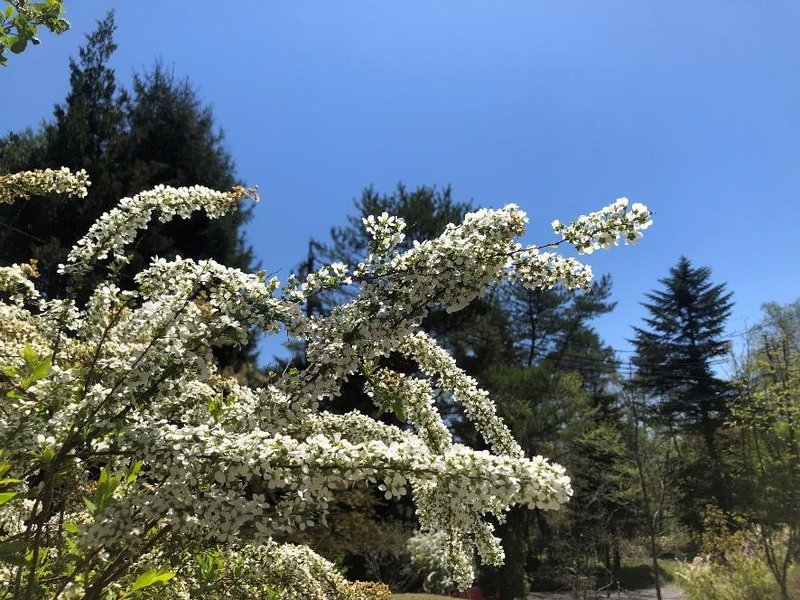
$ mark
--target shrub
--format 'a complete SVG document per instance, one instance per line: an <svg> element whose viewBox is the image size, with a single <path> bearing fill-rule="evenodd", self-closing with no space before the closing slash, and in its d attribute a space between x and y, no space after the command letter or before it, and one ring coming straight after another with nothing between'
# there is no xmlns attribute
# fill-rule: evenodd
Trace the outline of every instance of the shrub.
<svg viewBox="0 0 800 600"><path fill-rule="evenodd" d="M187 597L316 599L386 597L383 586L349 584L331 564L306 547L283 542L288 534L322 522L335 492L364 482L376 485L389 499L412 492L421 528L440 536L449 550L445 559L455 586L465 588L473 581L473 557L498 565L504 555L487 517L502 517L513 504L556 510L572 491L562 468L539 456L526 458L487 396L435 341L417 329L433 303L457 311L499 278L512 277L531 287L587 285L592 272L576 260L515 243L527 219L516 206L474 212L439 236L401 253L394 249L403 239L403 220L385 215L364 220L372 239L371 254L359 265L333 264L285 283L204 260L154 258L150 266L134 278L132 289L121 289L113 275L126 260L125 248L155 215L163 221L202 209L212 218L224 214L253 192L240 188L221 193L197 186L178 189L161 186L127 199L99 219L73 249L60 271L72 293L65 299L41 298L34 285L35 264L0 267L0 394L0 447L4 451L0 501L0 577L8 597ZM261 387L248 387L216 370L211 349L219 343L246 344L256 330L269 333L283 328L307 343L308 369L288 371ZM555 230L584 253L619 240L635 241L650 221L646 207L621 201ZM355 413L339 415L318 411L319 400L335 398L343 381L358 372L364 376L376 406L408 425L404 430ZM43 171L0 178L0 201L44 192L87 194L85 173ZM490 451L476 451L454 442L433 402L434 388L448 392L474 422ZM313 293L342 286L358 286L358 294L323 317L307 316L303 305ZM420 371L414 377L385 368L382 358L397 351L416 362ZM107 277L95 283L98 266L106 268Z"/></svg>
<svg viewBox="0 0 800 600"><path fill-rule="evenodd" d="M779 596L779 591L771 572L763 558L759 533L755 528L738 519L729 517L717 508L709 507L704 518L703 544L700 555L676 573L680 584L686 593L688 600L769 600Z"/></svg>

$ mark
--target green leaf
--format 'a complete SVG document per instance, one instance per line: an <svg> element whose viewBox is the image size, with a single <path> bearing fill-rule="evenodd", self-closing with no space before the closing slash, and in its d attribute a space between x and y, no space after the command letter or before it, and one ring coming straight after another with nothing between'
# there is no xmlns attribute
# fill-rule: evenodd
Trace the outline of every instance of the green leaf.
<svg viewBox="0 0 800 600"><path fill-rule="evenodd" d="M19 373L18 369L13 365L5 365L0 368L0 372L10 377L18 377Z"/></svg>
<svg viewBox="0 0 800 600"><path fill-rule="evenodd" d="M90 515L94 516L97 512L97 505L89 499L85 497L82 498L82 499L90 514Z"/></svg>
<svg viewBox="0 0 800 600"><path fill-rule="evenodd" d="M149 570L138 577L129 589L129 591L136 591L155 584L161 584L165 583L174 577L175 573L170 571L154 570Z"/></svg>
<svg viewBox="0 0 800 600"><path fill-rule="evenodd" d="M130 484L134 483L136 480L143 464L143 461L139 460L134 462L131 467L129 473L126 478L126 483Z"/></svg>
<svg viewBox="0 0 800 600"><path fill-rule="evenodd" d="M18 566L25 566L25 550L27 545L25 540L12 540L0 544L0 561L12 564Z"/></svg>
<svg viewBox="0 0 800 600"><path fill-rule="evenodd" d="M405 408L401 400L397 399L394 404L394 412L397 418L402 422L406 422L406 417Z"/></svg>
<svg viewBox="0 0 800 600"><path fill-rule="evenodd" d="M118 487L121 480L121 476L111 476L109 469L104 467L101 471L97 485L96 496L96 502L98 510L103 510L110 504L113 499L113 494Z"/></svg>
<svg viewBox="0 0 800 600"><path fill-rule="evenodd" d="M379 418L387 411L391 403L391 399L387 398L384 402L382 402L380 406L376 415Z"/></svg>
<svg viewBox="0 0 800 600"><path fill-rule="evenodd" d="M25 344L22 355L29 372L32 372L36 367L39 362L39 358L33 348L30 344ZM13 50L13 44L12 46L12 52Z"/></svg>
<svg viewBox="0 0 800 600"><path fill-rule="evenodd" d="M77 524L75 523L68 522L63 524L63 530L69 533L73 534L77 534L79 529Z"/></svg>
<svg viewBox="0 0 800 600"><path fill-rule="evenodd" d="M199 578L205 585L211 585L215 582L223 577L225 573L225 563L224 559L219 551L213 550L195 556L195 559L198 564L199 568L198 572Z"/></svg>
<svg viewBox="0 0 800 600"><path fill-rule="evenodd" d="M46 446L41 452L42 461L46 464L50 463L54 459L56 452L54 448L50 446Z"/></svg>
<svg viewBox="0 0 800 600"><path fill-rule="evenodd" d="M42 379L47 376L50 370L51 366L51 357L47 356L38 362L32 371L30 377L34 382Z"/></svg>
<svg viewBox="0 0 800 600"><path fill-rule="evenodd" d="M0 505L2 505L8 502L18 495L18 492L0 492Z"/></svg>
<svg viewBox="0 0 800 600"><path fill-rule="evenodd" d="M17 39L11 46L11 50L14 54L18 54L25 51L25 49L28 45L28 40L22 39L17 38Z"/></svg>

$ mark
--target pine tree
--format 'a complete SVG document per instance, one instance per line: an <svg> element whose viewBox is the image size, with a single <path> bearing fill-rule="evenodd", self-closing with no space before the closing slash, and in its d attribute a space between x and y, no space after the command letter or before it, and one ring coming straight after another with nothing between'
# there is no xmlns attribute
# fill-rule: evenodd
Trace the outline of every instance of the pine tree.
<svg viewBox="0 0 800 600"><path fill-rule="evenodd" d="M712 284L710 269L704 267L694 268L686 257L681 257L677 265L670 269L669 276L659 281L665 288L646 294L649 302L643 304L650 316L645 319L646 328L635 328L634 344L637 352L632 360L637 369L634 385L654 399L656 420L669 429L675 440L680 436L690 445L697 439L702 455L686 461L684 489L687 499L700 506L705 502L712 502L723 508L728 508L729 498L719 446L718 431L729 415L730 385L714 374L715 361L729 352L729 342L723 338L725 322L732 310L732 294L726 291L724 284Z"/></svg>
<svg viewBox="0 0 800 600"><path fill-rule="evenodd" d="M559 288L531 291L516 285L503 287L499 294L506 321L505 326L512 350L510 362L486 365L478 380L497 398L498 409L527 454L558 455L576 482L574 499L562 514L551 518L535 510L533 515L512 509L505 524L498 526L506 552L506 563L498 569L485 569L480 584L503 600L525 596L527 592L527 575L541 567L540 556L548 554L550 565L561 572L574 591L594 578L596 565L602 561L614 579L618 569L621 537L629 526L633 501L623 491L630 489L632 467L622 444L620 416L612 384L617 366L612 348L605 345L591 324L593 319L612 310L610 277L604 276L587 292Z"/></svg>

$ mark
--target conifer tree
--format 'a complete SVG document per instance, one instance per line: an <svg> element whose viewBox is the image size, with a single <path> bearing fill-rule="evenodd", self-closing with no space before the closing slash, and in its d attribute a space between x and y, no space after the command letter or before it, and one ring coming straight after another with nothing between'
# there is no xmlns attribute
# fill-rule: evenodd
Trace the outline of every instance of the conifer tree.
<svg viewBox="0 0 800 600"><path fill-rule="evenodd" d="M632 361L638 370L633 384L654 399L656 420L669 429L675 439L680 436L689 443L696 441L701 455L684 463L688 480L684 482L684 492L699 508L707 501L728 509L729 497L719 445L718 432L729 414L730 386L713 372L715 361L729 352L729 342L723 338L725 322L732 310L731 293L727 292L724 284L712 284L710 268L702 267L695 268L687 258L681 257L668 276L660 281L664 288L647 294L648 302L643 304L649 313L643 328L636 327L633 342L637 351Z"/></svg>
<svg viewBox="0 0 800 600"><path fill-rule="evenodd" d="M527 290L517 285L505 285L500 293L513 355L511 363L488 365L478 379L498 397L498 409L528 454L542 453L563 456L572 477L589 483L575 488L577 500L555 524L540 513L529 514L512 509L506 523L499 526L507 554L506 564L496 569L487 569L482 583L490 593L497 593L502 600L524 596L527 592L526 576L539 567L539 556L548 552L552 566L564 574L564 582L575 591L587 582L581 578L593 579L595 565L602 561L613 580L619 567L619 548L621 537L630 519L631 499L622 492L630 486L630 464L624 452L617 399L611 386L617 367L613 350L605 344L592 326L592 320L612 310L610 277L604 276L587 291L569 290L561 287L545 290Z"/></svg>
<svg viewBox="0 0 800 600"><path fill-rule="evenodd" d="M8 263L23 262L33 257L37 262L40 289L47 297L62 297L66 294L65 283L56 276L57 265L65 261L69 249L100 215L114 205L123 191L113 178L118 166L112 154L115 144L121 134L124 116L119 104L124 96L117 88L115 74L108 62L116 48L113 38L115 27L113 13L108 13L87 38L86 44L79 50L79 60L70 59L70 90L64 102L54 107L54 120L35 133L29 130L18 134L13 132L0 141L0 172L7 173L36 168L68 167L74 170L85 169L93 181L89 202L80 203L54 195L35 203L20 202L0 207L0 222L3 226L0 236L0 258Z"/></svg>
<svg viewBox="0 0 800 600"><path fill-rule="evenodd" d="M121 197L133 195L158 184L177 186L198 184L217 189L227 189L236 183L233 162L223 147L221 134L216 130L210 109L202 105L189 82L178 80L158 62L148 73L135 76L132 95L121 89L109 61L117 47L114 40L115 24L113 12L107 14L88 37L76 60L70 60L70 90L64 102L55 106L54 118L39 131L12 133L0 140L0 173L64 166L88 171L92 183L87 200L81 203L55 196L28 203L0 206L0 259L10 263L37 259L40 288L47 297L65 297L67 292L63 278L56 277L57 265L64 262L69 248L102 213L112 208ZM240 226L248 219L248 213L241 210L216 223L200 217L156 228L137 240L129 268L120 277L121 285L126 285L126 274L140 270L154 254L167 258L177 255L195 258L215 258L234 267L248 267L252 258L240 235Z"/></svg>
<svg viewBox="0 0 800 600"><path fill-rule="evenodd" d="M9 264L37 260L38 287L47 298L64 298L71 295L82 301L85 289L105 273L102 268L86 280L83 289L70 289L69 281L57 275L58 265L65 262L69 249L103 213L113 208L121 197L129 197L160 184L175 186L201 185L215 189L228 189L237 183L233 163L222 143L222 134L217 130L210 108L203 106L189 80L179 80L158 61L149 71L135 76L131 93L122 89L109 62L116 48L114 13L109 11L88 36L76 59L70 60L70 90L65 100L55 107L53 119L37 132L29 129L0 138L0 174L32 169L66 167L88 171L92 184L85 202L57 196L0 206L0 259ZM138 237L129 254L129 263L114 276L124 289L132 285L131 276L149 264L153 255L169 259L177 255L198 259L213 258L230 266L248 269L253 255L241 236L241 228L250 216L249 210L241 208L216 221L201 215L153 227ZM218 350L220 362L238 369L254 362L254 346L245 349L227 348Z"/></svg>

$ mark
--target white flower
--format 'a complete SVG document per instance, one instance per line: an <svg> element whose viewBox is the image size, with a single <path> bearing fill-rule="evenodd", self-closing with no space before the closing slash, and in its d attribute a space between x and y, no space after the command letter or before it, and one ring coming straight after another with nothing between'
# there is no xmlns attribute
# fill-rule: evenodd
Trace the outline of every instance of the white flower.
<svg viewBox="0 0 800 600"><path fill-rule="evenodd" d="M243 590L279 583L288 598L344 598L350 588L331 564L302 547L278 544L274 538L321 523L337 491L356 484L374 484L389 498L411 494L428 541L419 541L417 554L434 551L453 586L466 587L474 575L474 558L497 565L504 556L489 521L516 505L556 510L573 493L563 469L540 456L526 457L501 419L489 394L459 368L447 351L418 329L434 303L456 311L501 278L517 279L530 288L589 285L591 270L576 260L518 244L528 217L513 204L498 210L479 210L466 216L462 225L449 225L440 236L399 252L405 223L388 213L363 219L372 240L369 256L353 268L337 262L284 284L205 260L155 258L126 291L109 281L98 284L82 306L68 300L42 300L36 291L32 265L0 267L0 353L8 363L1 389L7 405L0 415L0 446L17 473L41 472L41 460L55 461L50 470L77 486L44 526L59 532L60 522L76 524L70 538L92 561L81 569L103 573L118 552L153 544L152 554L172 547L218 546L227 563L240 565ZM240 187L226 194L198 187L174 189L161 186L123 201L103 216L74 247L61 271L72 276L89 272L100 259L122 255L125 247L155 214L164 220L202 209L214 218L235 207L248 192ZM308 368L287 371L259 387L247 386L217 370L211 349L220 342L247 344L256 332L274 332L284 328L307 345ZM566 225L554 220L553 228L581 252L638 239L651 221L645 206L621 200ZM375 403L405 420L412 428L399 429L358 414L335 415L318 411L319 400L336 398L344 382L355 373L364 374ZM34 512L48 490L39 477L21 480L22 500L7 502L0 510L0 529L7 532L36 531L22 525L41 522ZM0 179L0 199L48 190L83 193L84 176L58 172ZM455 442L433 400L435 390L443 390L460 403L491 451L476 451ZM324 316L307 316L302 307L314 293L356 283L359 293ZM421 373L413 377L378 366L395 351L417 362ZM188 569L170 583L177 597L186 597L196 582ZM21 385L32 369L38 380ZM111 490L98 509L100 490ZM54 545L65 538L47 535ZM163 545L151 541L163 534Z"/></svg>

